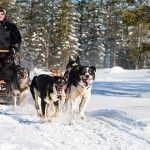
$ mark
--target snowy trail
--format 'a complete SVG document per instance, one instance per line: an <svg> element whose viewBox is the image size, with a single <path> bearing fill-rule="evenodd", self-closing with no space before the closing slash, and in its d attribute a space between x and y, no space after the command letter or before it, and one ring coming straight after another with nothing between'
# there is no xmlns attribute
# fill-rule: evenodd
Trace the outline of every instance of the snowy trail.
<svg viewBox="0 0 150 150"><path fill-rule="evenodd" d="M108 110L104 110L99 112L88 112L86 120L78 120L74 126L67 125L69 124L63 120L53 123L45 123L41 124L36 116L33 105L29 105L29 107L26 106L25 110L23 111L19 108L15 114L11 111L11 107L7 106L1 108L0 114L0 125L1 123L0 134L5 130L9 131L0 138L1 143L0 146L1 149L5 149L4 144L6 147L7 140L9 140L10 149L24 149L22 148L29 149L56 149L79 149L83 150L88 148L90 150L94 149L95 150L107 150L111 149L115 150L119 149L123 149L134 150L132 149L141 150L146 150L150 145L150 141L141 135L138 134L143 131L143 129L146 125L142 121L137 121L131 118L124 113L117 111L113 110L109 110L111 114L117 113L122 116L119 118L114 119L110 116L108 116Z"/></svg>
<svg viewBox="0 0 150 150"><path fill-rule="evenodd" d="M149 71L145 70L123 70L123 72L119 72L115 73L115 71L111 72L112 70L107 69L105 70L99 70L97 73L97 79L94 84L92 91L92 97L90 102L86 111L86 119L84 120L78 119L76 125L69 125L68 117L68 113L64 113L61 118L57 122L51 123L41 123L38 118L34 107L33 101L29 95L29 103L21 109L18 105L16 112L12 112L12 107L8 106L0 105L0 150L69 150L67 149L74 150L150 150L150 83L150 76Z"/></svg>

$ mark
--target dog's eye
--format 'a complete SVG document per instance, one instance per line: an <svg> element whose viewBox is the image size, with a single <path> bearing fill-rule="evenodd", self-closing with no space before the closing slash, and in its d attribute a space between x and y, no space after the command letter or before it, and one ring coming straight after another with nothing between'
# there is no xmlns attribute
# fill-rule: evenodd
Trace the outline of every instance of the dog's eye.
<svg viewBox="0 0 150 150"><path fill-rule="evenodd" d="M65 80L62 80L62 84L65 84Z"/></svg>
<svg viewBox="0 0 150 150"><path fill-rule="evenodd" d="M93 69L89 69L88 72L90 74L94 73L94 70Z"/></svg>
<svg viewBox="0 0 150 150"><path fill-rule="evenodd" d="M81 72L82 75L86 73L86 69L83 69Z"/></svg>
<svg viewBox="0 0 150 150"><path fill-rule="evenodd" d="M88 73L91 74L92 72L91 68L90 70L89 68Z"/></svg>
<svg viewBox="0 0 150 150"><path fill-rule="evenodd" d="M24 76L20 76L21 79L26 78Z"/></svg>
<svg viewBox="0 0 150 150"><path fill-rule="evenodd" d="M24 76L25 80L27 77L28 76Z"/></svg>

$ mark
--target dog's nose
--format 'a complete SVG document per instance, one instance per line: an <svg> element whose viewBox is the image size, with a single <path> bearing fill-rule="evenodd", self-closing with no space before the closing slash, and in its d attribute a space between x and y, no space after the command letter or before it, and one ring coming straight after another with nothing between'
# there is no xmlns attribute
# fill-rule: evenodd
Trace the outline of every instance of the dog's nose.
<svg viewBox="0 0 150 150"><path fill-rule="evenodd" d="M89 76L89 75L85 75L85 76L88 80Z"/></svg>

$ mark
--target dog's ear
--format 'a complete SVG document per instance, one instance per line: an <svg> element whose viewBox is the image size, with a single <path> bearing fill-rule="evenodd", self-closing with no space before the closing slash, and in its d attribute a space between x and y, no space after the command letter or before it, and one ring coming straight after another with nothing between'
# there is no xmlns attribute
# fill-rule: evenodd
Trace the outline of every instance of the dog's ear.
<svg viewBox="0 0 150 150"><path fill-rule="evenodd" d="M73 62L73 57L69 56L69 62Z"/></svg>
<svg viewBox="0 0 150 150"><path fill-rule="evenodd" d="M96 67L94 66L89 67L92 69L96 72Z"/></svg>

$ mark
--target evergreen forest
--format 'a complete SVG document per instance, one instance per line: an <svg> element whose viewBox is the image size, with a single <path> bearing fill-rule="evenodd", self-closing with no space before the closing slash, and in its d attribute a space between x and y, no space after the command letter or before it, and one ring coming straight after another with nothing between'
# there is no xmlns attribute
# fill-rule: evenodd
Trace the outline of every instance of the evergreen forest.
<svg viewBox="0 0 150 150"><path fill-rule="evenodd" d="M110 68L115 66L119 66L125 69L145 69L150 68L150 0L1 0L0 5L4 7L7 11L7 19L16 24L22 35L22 44L20 52L21 62L24 67L31 69L34 67L49 69L54 68L59 68L64 69L70 56L75 57L79 55L81 59L81 63L84 65L93 65L99 68Z"/></svg>

